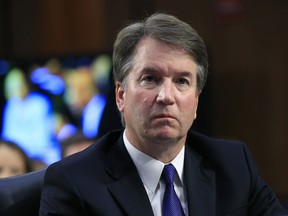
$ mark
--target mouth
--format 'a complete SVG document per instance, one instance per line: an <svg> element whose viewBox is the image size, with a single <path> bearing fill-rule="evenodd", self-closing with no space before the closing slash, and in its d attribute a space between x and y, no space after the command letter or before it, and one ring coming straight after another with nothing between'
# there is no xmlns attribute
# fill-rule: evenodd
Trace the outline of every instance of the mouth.
<svg viewBox="0 0 288 216"><path fill-rule="evenodd" d="M167 114L159 114L157 115L156 115L152 118L157 119L172 119L176 120L176 119L173 115Z"/></svg>

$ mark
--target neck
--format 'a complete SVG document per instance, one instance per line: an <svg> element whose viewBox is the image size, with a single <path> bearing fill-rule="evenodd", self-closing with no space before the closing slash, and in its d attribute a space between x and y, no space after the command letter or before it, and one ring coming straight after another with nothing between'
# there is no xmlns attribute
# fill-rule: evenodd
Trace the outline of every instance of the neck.
<svg viewBox="0 0 288 216"><path fill-rule="evenodd" d="M152 139L154 140L147 139L133 138L127 134L126 133L127 138L132 145L140 151L152 157L157 160L161 161L163 163L170 163L179 153L182 149L185 143L186 139L186 137L179 139L170 140L166 139Z"/></svg>

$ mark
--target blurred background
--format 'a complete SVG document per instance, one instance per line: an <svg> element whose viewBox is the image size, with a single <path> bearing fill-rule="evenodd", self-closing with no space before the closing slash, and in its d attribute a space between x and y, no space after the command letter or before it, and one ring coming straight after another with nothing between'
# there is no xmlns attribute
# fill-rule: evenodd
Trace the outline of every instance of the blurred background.
<svg viewBox="0 0 288 216"><path fill-rule="evenodd" d="M113 83L111 77L111 56L113 44L117 31L131 20L137 20L157 11L170 13L189 23L200 33L207 45L210 58L210 78L201 98L198 118L194 127L198 131L217 137L242 140L247 143L259 168L261 175L280 197L288 193L288 73L287 69L288 53L288 0L197 0L193 1L179 0L147 0L143 1L125 0L0 0L0 77L1 88L0 92L1 130L2 136L16 140L34 158L43 160L48 164L61 158L61 141L70 136L81 133L83 137L91 140L96 139L108 130L121 127L113 98ZM94 119L85 119L85 113L94 112L98 112ZM22 100L12 100L17 93ZM24 102L23 98L31 98Z"/></svg>

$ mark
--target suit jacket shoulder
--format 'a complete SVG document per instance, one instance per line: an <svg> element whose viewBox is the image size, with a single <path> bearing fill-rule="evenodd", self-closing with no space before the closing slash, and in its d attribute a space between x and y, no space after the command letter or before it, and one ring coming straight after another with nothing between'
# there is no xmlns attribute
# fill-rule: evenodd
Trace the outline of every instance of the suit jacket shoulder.
<svg viewBox="0 0 288 216"><path fill-rule="evenodd" d="M259 175L256 165L245 143L235 141L219 139L215 139L192 131L188 134L187 141L187 147L185 153L185 172L186 178L191 184L187 183L187 191L189 203L189 209L195 215L213 215L207 211L203 213L199 211L194 203L203 208L209 206L210 211L214 211L216 215L262 215L286 215L286 213L279 203L275 195L271 189L263 180ZM198 195L195 199L195 187ZM195 206L193 211L190 206ZM199 197L201 198L199 202Z"/></svg>
<svg viewBox="0 0 288 216"><path fill-rule="evenodd" d="M48 167L45 177L44 183L44 187L41 198L40 215L57 215L82 216L86 215L117 216L131 215L148 216L153 216L153 214L149 199L136 168L123 143L122 136L122 131L118 131L107 134L85 150L64 159Z"/></svg>

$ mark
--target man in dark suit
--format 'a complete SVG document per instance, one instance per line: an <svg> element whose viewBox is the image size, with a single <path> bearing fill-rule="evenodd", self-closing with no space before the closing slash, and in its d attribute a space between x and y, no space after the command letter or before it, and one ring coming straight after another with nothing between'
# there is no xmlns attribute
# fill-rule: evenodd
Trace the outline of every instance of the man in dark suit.
<svg viewBox="0 0 288 216"><path fill-rule="evenodd" d="M47 169L41 201L40 215L83 216L87 215L112 216L129 215L133 216L166 215L220 216L227 215L245 215L258 216L288 215L278 202L274 194L257 173L257 169L245 144L234 141L216 140L189 130L196 116L199 96L206 82L208 70L207 52L202 39L192 27L173 16L165 14L154 14L142 22L131 24L120 31L114 44L113 63L116 99L117 106L121 114L124 130L111 132L104 136L89 148L52 165Z"/></svg>

